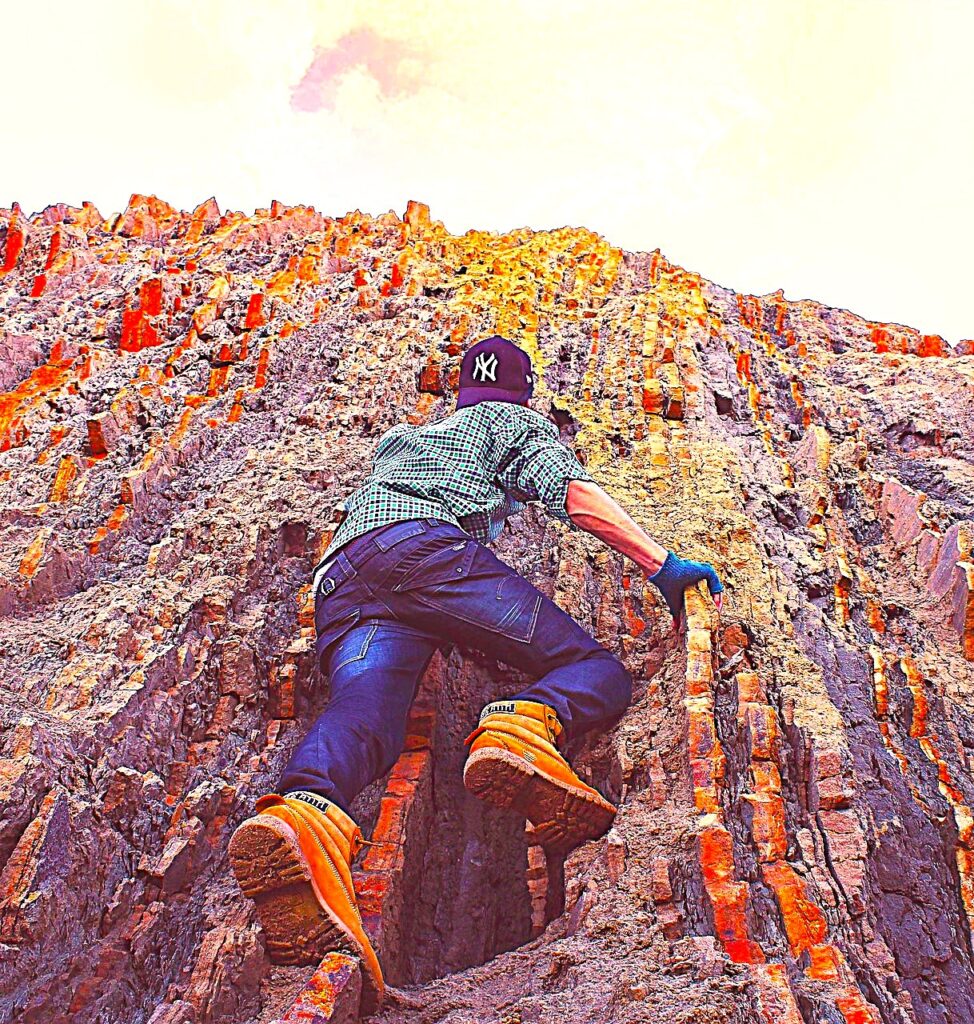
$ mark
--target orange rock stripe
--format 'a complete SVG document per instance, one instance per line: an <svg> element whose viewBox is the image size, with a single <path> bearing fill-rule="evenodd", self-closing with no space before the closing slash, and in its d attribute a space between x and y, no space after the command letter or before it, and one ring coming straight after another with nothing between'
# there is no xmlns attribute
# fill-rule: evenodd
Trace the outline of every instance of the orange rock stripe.
<svg viewBox="0 0 974 1024"><path fill-rule="evenodd" d="M817 901L811 896L806 882L785 859L788 847L787 829L778 760L778 729L777 712L767 701L765 687L755 672L738 673L738 721L747 726L750 751L750 775L754 782L754 792L743 795L752 805L752 836L759 855L762 878L775 895L792 956L797 959L807 952L811 959L805 975L816 981L833 983L833 1000L849 1024L881 1024L877 1012L863 997L841 951L827 941L827 920Z"/></svg>
<svg viewBox="0 0 974 1024"><path fill-rule="evenodd" d="M723 811L719 796L719 782L712 769L715 745L719 746L713 724L713 673L711 659L695 658L689 668L691 654L703 654L708 642L703 636L710 633L710 617L700 591L692 587L686 594L688 653L687 691L698 695L686 699L698 716L698 728L690 734L689 750L694 779L694 793L697 806L714 807L701 817L702 828L698 840L704 887L712 908L716 935L731 960L749 965L751 979L758 993L758 1002L767 1024L801 1024L802 1018L782 964L769 964L762 946L751 937L747 921L748 884L736 880L732 837L723 824ZM710 716L710 726L703 726L702 719ZM706 777L706 785L698 785L697 778Z"/></svg>
<svg viewBox="0 0 974 1024"><path fill-rule="evenodd" d="M906 676L907 685L914 697L914 704L909 735L917 740L925 756L937 769L939 790L951 806L958 833L958 840L955 855L960 883L960 893L971 933L974 937L974 813L964 801L962 793L953 781L949 766L940 753L937 736L930 728L928 720L929 706L925 691L926 680L912 657L901 658L900 664Z"/></svg>

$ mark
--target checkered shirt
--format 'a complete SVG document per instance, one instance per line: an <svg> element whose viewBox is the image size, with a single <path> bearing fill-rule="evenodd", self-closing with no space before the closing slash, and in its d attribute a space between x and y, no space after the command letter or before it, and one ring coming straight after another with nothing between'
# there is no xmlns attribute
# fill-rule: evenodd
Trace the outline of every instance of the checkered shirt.
<svg viewBox="0 0 974 1024"><path fill-rule="evenodd" d="M541 501L550 515L574 528L565 507L569 479L594 480L569 449L560 442L557 426L533 409L509 402L487 401L459 409L437 422L419 426L400 423L383 434L377 445L370 476L345 502L346 513L318 567L323 566L344 543L379 526L405 519L435 517L454 523L483 544L498 538L506 518L524 509L526 502Z"/></svg>

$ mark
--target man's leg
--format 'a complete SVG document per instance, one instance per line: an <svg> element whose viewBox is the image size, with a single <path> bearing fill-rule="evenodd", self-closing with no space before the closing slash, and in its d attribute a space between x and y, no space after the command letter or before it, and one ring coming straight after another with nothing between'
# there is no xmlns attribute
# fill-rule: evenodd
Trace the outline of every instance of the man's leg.
<svg viewBox="0 0 974 1024"><path fill-rule="evenodd" d="M555 708L564 731L563 742L612 722L631 704L633 679L623 663L586 632L581 625L492 552L455 527L443 527L443 547L403 576L394 570L377 583L371 577L367 582L374 596L386 604L398 620L461 645L478 649L533 677L533 681L509 699L533 700Z"/></svg>
<svg viewBox="0 0 974 1024"><path fill-rule="evenodd" d="M420 680L437 646L436 641L399 629L394 622L374 621L357 625L327 652L330 698L327 706L293 753L285 769L277 790L283 794L299 791L318 793L347 811L354 797L367 785L390 769L403 749L408 712Z"/></svg>
<svg viewBox="0 0 974 1024"><path fill-rule="evenodd" d="M331 701L293 754L278 787L280 794L268 794L257 801L256 814L242 823L232 836L228 853L242 891L254 899L272 960L287 963L315 963L331 948L351 948L363 959L363 1012L368 1013L382 1001L384 984L378 959L365 932L354 893L351 864L362 841L361 831L347 811L357 792L392 766L403 747L408 709L437 643L393 622L366 620L346 632L326 650L331 682Z"/></svg>
<svg viewBox="0 0 974 1024"><path fill-rule="evenodd" d="M512 697L488 704L468 742L471 746L464 772L465 786L477 796L513 810L532 821L538 839L552 851L565 852L609 829L616 809L576 775L557 747L560 737L571 738L614 721L631 702L632 679L625 667L569 616L510 567L473 539L459 540L450 527L417 564L410 560L363 581L375 597L386 604L397 620L485 652L535 677L534 681Z"/></svg>

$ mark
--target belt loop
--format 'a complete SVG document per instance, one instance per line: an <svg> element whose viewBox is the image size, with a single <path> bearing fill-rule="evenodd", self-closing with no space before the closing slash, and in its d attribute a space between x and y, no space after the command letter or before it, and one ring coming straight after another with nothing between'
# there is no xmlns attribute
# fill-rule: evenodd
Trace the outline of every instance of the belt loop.
<svg viewBox="0 0 974 1024"><path fill-rule="evenodd" d="M343 550L338 552L330 562L326 564L326 568L318 586L320 592L324 597L336 589L343 581L357 574L355 569Z"/></svg>
<svg viewBox="0 0 974 1024"><path fill-rule="evenodd" d="M342 578L347 578L356 575L357 571L352 563L343 550L336 555L336 565L341 567L343 574Z"/></svg>

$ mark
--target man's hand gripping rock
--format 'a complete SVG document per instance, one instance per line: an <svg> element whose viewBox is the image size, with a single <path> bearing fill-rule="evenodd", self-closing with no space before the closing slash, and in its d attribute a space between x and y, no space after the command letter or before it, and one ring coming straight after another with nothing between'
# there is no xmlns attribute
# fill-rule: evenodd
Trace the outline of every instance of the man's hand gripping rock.
<svg viewBox="0 0 974 1024"><path fill-rule="evenodd" d="M710 593L718 610L722 607L724 587L711 564L682 559L669 550L663 564L657 572L646 578L655 585L662 595L674 619L674 628L678 631L683 628L685 617L684 590L702 580L706 581Z"/></svg>

